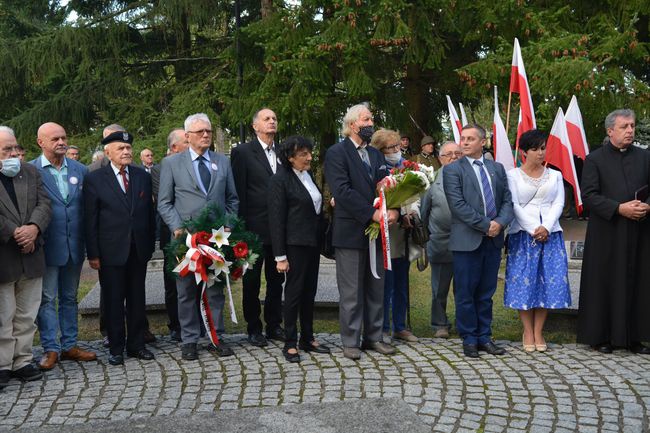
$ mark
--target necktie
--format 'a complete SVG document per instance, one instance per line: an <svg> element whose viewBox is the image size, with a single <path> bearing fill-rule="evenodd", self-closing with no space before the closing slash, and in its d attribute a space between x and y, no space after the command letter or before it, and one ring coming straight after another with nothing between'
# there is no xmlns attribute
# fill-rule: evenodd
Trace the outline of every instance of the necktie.
<svg viewBox="0 0 650 433"><path fill-rule="evenodd" d="M124 187L124 191L125 193L128 192L129 182L128 180L126 171L124 167L120 169L119 174L121 175Z"/></svg>
<svg viewBox="0 0 650 433"><path fill-rule="evenodd" d="M276 157L274 151L274 146L271 146L267 148L267 158L271 167L273 173L276 173Z"/></svg>
<svg viewBox="0 0 650 433"><path fill-rule="evenodd" d="M486 216L492 219L497 215L495 202L493 192L484 169L483 168L484 163L476 159L473 163L479 167L482 186L484 195L486 211Z"/></svg>
<svg viewBox="0 0 650 433"><path fill-rule="evenodd" d="M205 165L204 161L208 161L203 155L199 158L198 165L199 163L198 169L201 181L207 194L209 189L211 180L211 174L209 168Z"/></svg>
<svg viewBox="0 0 650 433"><path fill-rule="evenodd" d="M358 151L365 166L368 174L372 179L372 171L367 150L365 146L358 148Z"/></svg>

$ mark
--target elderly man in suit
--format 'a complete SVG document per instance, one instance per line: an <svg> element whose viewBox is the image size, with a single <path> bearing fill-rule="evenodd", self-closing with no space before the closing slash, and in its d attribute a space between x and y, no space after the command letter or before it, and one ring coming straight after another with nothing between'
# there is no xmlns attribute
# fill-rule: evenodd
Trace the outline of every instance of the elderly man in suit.
<svg viewBox="0 0 650 433"><path fill-rule="evenodd" d="M325 160L325 177L335 200L332 243L335 248L337 281L340 296L339 317L344 357L355 360L361 357L360 348L376 351L383 354L392 354L396 349L382 341L384 282L384 273L381 243L379 239L375 240L377 253L374 259L379 279L374 278L371 272L368 235L364 231L372 221L379 221L381 212L373 207L377 185L388 173L384 156L380 151L368 145L374 132L372 114L365 105L356 105L348 109L343 121L342 135L346 138L331 147L327 152ZM400 215L398 211L391 208L388 212L389 224L394 223Z"/></svg>
<svg viewBox="0 0 650 433"><path fill-rule="evenodd" d="M496 289L497 277L504 240L503 230L514 217L512 201L504 167L483 157L482 149L486 142L486 131L477 124L467 124L461 131L461 147L464 157L444 168L443 185L452 216L452 221L449 247L453 254L453 262L457 329L463 341L464 355L473 358L479 357L479 350L495 355L502 355L506 350L492 343L491 334L492 310L492 297Z"/></svg>
<svg viewBox="0 0 650 433"><path fill-rule="evenodd" d="M77 347L78 324L77 319L77 294L81 270L85 257L85 246L83 232L83 180L88 171L84 165L66 157L67 147L67 135L63 127L55 123L48 122L40 126L37 133L37 142L42 150L42 156L30 162L39 169L45 189L51 201L52 217L48 228L43 235L45 242L44 248L47 268L43 280L43 292L37 322L44 353L39 365L42 370L50 370L56 365L60 354L61 360L90 361L96 359L96 354Z"/></svg>
<svg viewBox="0 0 650 433"><path fill-rule="evenodd" d="M247 323L248 340L252 345L261 347L267 344L267 338L284 341L284 332L281 326L282 320L282 290L283 277L276 269L269 227L267 202L268 188L271 176L277 171L278 161L275 149L274 140L277 130L277 119L275 113L267 108L263 108L253 115L253 126L256 136L251 142L241 144L234 149L231 156L234 178L240 202L239 215L244 219L247 229L257 234L263 243L263 253L252 268L243 276L243 304L244 316ZM263 334L262 323L260 319L261 308L259 299L262 265L264 265L266 284L266 293L264 305L264 320L266 325L266 339Z"/></svg>
<svg viewBox="0 0 650 433"><path fill-rule="evenodd" d="M198 216L207 205L215 204L227 214L237 214L239 202L229 161L224 155L209 150L212 143L212 127L208 115L201 113L189 115L185 122L185 134L189 144L189 149L163 159L161 166L160 183L158 194L158 210L161 217L172 233L177 238L185 235L182 225L184 221ZM197 345L200 336L201 319L196 304L201 293L193 275L177 278L178 310L182 342L182 357L186 360L198 360ZM217 324L217 332L223 332L223 309L226 302L222 287L213 286L208 289L208 303ZM216 349L218 356L229 356L233 354L232 349L221 339Z"/></svg>
<svg viewBox="0 0 650 433"><path fill-rule="evenodd" d="M176 284L176 278L168 272L164 272L163 278L165 291L165 302L171 339L178 342L182 341L181 336L181 329L178 314L178 296ZM183 128L176 128L171 131L167 138L168 155L176 154L187 150L189 145ZM161 165L157 164L151 169L152 183L155 204L158 203L158 197L160 181L160 175ZM161 220L160 229L160 248L163 249L171 242L171 232L168 226ZM168 269L168 259L166 253L164 256L164 268Z"/></svg>
<svg viewBox="0 0 650 433"><path fill-rule="evenodd" d="M41 235L47 228L51 217L50 201L42 185L41 177L37 169L31 165L21 163L18 158L17 149L18 145L13 131L5 126L0 126L0 340L0 389L4 388L12 376L24 381L39 380L43 375L32 363L32 344L36 328L35 322L41 300L42 284L42 277L45 272L45 260L42 246L43 242Z"/></svg>
<svg viewBox="0 0 650 433"><path fill-rule="evenodd" d="M105 303L110 353L109 360L110 365L119 365L124 363L125 333L127 356L150 361L155 356L145 348L144 334L145 326L145 281L147 266L154 249L154 234L155 226L151 182L151 177L141 168L132 164L132 137L127 131L111 133L101 141L106 147L110 164L86 175L84 188L85 228L88 261L91 267L99 271L100 284L105 292ZM127 334L124 322L126 301Z"/></svg>
<svg viewBox="0 0 650 433"><path fill-rule="evenodd" d="M431 308L431 324L435 338L448 338L450 325L446 313L447 298L453 274L452 254L449 248L449 240L451 228L451 213L448 205L443 186L444 167L460 158L463 154L459 147L454 141L448 141L442 145L438 156L441 166L434 181L427 192L423 196L420 209L422 221L427 221L430 235L427 245L427 253L431 270L432 303Z"/></svg>

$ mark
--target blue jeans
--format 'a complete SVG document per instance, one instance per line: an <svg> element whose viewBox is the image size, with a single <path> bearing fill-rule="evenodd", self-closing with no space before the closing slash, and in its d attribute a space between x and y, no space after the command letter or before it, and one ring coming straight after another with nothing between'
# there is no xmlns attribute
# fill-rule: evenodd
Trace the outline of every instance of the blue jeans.
<svg viewBox="0 0 650 433"><path fill-rule="evenodd" d="M384 332L389 332L391 328L390 323L390 315L392 309L392 314L393 332L399 332L406 329L406 314L408 299L408 289L409 267L410 263L407 258L395 258L391 259L392 271L385 271L384 296L384 313L383 328Z"/></svg>
<svg viewBox="0 0 650 433"><path fill-rule="evenodd" d="M81 270L83 263L74 264L70 259L67 264L63 266L47 267L43 279L42 299L37 318L37 323L39 330L41 343L45 352L57 352L71 350L77 343L78 328L77 307L77 296ZM57 339L60 330L60 344ZM57 312L57 297L58 299L58 315Z"/></svg>

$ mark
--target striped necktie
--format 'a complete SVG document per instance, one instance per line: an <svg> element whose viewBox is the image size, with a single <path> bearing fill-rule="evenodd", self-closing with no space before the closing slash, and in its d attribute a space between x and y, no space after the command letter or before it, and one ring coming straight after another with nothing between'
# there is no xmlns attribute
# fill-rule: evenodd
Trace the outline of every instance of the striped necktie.
<svg viewBox="0 0 650 433"><path fill-rule="evenodd" d="M475 160L474 164L478 166L479 168L481 180L485 202L486 212L486 216L493 220L497 215L495 201L492 189L484 169L483 168L484 163L479 160Z"/></svg>

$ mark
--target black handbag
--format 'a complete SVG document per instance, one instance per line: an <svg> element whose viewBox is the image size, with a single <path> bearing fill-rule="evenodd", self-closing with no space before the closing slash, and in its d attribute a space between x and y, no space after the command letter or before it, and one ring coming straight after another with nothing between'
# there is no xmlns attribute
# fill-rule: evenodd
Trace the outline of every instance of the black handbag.
<svg viewBox="0 0 650 433"><path fill-rule="evenodd" d="M334 260L335 258L335 250L332 244L333 226L333 221L329 215L325 215L322 221L323 228L321 232L320 252L323 257Z"/></svg>
<svg viewBox="0 0 650 433"><path fill-rule="evenodd" d="M410 232L411 242L422 248L426 248L426 244L429 239L429 233L427 227L416 213L411 216L411 222L412 226Z"/></svg>

